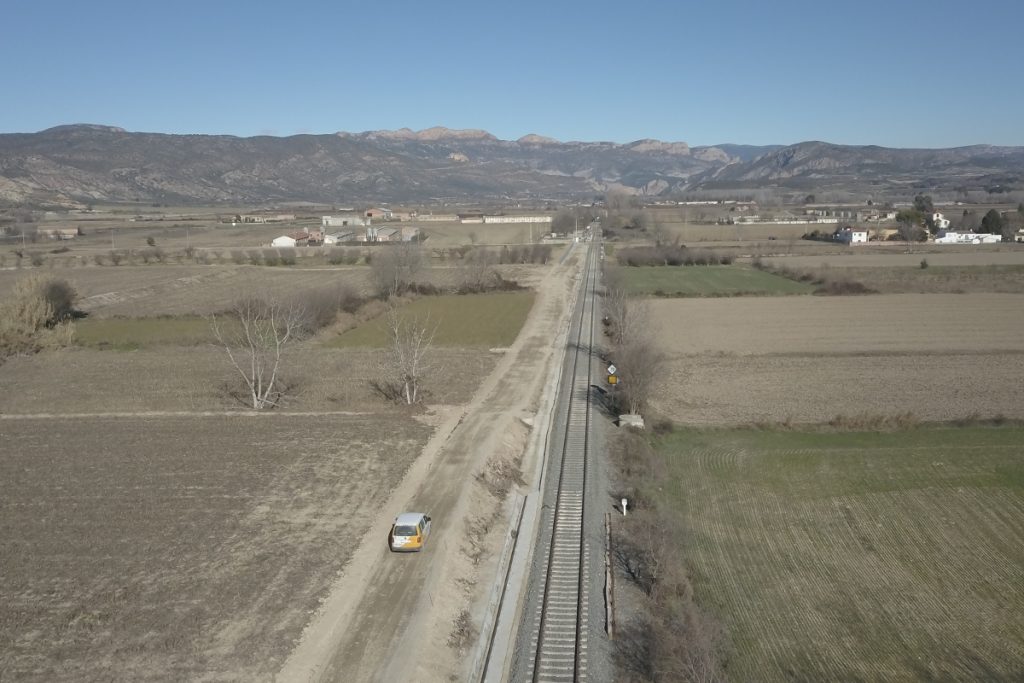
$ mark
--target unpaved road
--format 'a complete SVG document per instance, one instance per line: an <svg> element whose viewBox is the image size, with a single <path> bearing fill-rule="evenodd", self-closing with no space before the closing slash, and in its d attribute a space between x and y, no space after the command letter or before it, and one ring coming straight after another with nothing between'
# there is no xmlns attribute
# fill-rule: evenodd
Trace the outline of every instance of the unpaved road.
<svg viewBox="0 0 1024 683"><path fill-rule="evenodd" d="M455 618L463 609L473 613L492 583L487 556L475 563L465 555L467 520L491 514L494 509L481 509L489 500L473 494L477 474L494 458L523 448L528 436L520 418L534 417L543 386L556 371L562 345L555 342L565 326L581 259L577 257L555 266L539 285L536 303L519 337L467 405L450 410L423 452L380 513L280 673L278 681L444 681L464 678L470 663L466 651L458 652L447 644ZM402 510L425 511L433 517L432 534L424 553L397 556L387 551L387 534L394 516ZM495 525L504 526L503 517Z"/></svg>

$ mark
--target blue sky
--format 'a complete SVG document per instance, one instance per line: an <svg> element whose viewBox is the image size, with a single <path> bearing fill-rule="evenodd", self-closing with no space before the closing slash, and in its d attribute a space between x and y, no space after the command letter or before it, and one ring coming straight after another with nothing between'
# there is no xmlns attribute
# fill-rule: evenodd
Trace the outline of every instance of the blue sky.
<svg viewBox="0 0 1024 683"><path fill-rule="evenodd" d="M128 1L7 0L2 14L0 132L31 132L66 123L100 123L149 132L269 135L441 126L485 129L506 140L532 132L564 140L630 140L653 138L691 143L787 144L807 140L906 147L941 147L980 143L1024 145L1024 4L1018 0L846 2L754 1L563 1L500 3L449 1L333 2Z"/></svg>

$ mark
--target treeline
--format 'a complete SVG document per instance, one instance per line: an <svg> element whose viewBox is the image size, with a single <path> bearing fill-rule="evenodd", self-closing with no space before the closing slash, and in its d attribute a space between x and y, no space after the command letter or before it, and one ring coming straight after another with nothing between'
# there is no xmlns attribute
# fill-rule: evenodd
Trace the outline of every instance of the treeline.
<svg viewBox="0 0 1024 683"><path fill-rule="evenodd" d="M708 250L691 250L684 245L673 244L665 245L626 247L616 251L616 259L619 265L636 267L645 266L691 266L730 265L734 260L732 255Z"/></svg>

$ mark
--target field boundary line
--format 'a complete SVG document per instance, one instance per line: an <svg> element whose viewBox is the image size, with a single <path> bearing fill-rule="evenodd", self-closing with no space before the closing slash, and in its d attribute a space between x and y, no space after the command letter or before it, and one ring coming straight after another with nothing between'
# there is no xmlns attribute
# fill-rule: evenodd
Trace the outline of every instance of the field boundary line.
<svg viewBox="0 0 1024 683"><path fill-rule="evenodd" d="M262 411L132 411L128 412L57 413L5 414L0 412L0 420L17 420L111 418L146 417L160 418L165 417L222 417L267 418L276 416L285 417L350 416L384 415L389 413L346 411L298 411L292 412Z"/></svg>

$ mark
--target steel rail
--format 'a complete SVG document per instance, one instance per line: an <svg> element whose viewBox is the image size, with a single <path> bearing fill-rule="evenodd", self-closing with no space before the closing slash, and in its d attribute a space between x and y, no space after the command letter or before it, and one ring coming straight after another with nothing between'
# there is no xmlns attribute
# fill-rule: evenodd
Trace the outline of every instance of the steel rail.
<svg viewBox="0 0 1024 683"><path fill-rule="evenodd" d="M586 677L586 643L588 608L586 585L588 553L583 531L591 405L591 372L596 314L596 247L589 250L584 279L581 311L573 339L575 347L570 395L567 408L565 435L561 447L556 499L550 527L551 538L543 568L544 589L536 617L532 642L535 652L529 666L528 677L535 682L560 681L584 681Z"/></svg>

